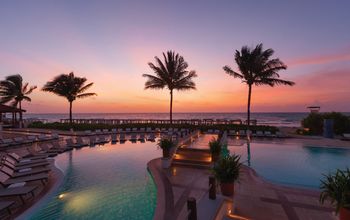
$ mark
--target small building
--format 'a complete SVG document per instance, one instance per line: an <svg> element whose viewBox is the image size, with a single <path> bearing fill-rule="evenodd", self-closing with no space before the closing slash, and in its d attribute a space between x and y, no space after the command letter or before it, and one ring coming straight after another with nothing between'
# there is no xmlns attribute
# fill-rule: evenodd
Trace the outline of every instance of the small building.
<svg viewBox="0 0 350 220"><path fill-rule="evenodd" d="M20 124L19 121L20 117L19 114L27 111L25 110L21 110L15 107L0 104L0 123L4 124L3 125L3 126L12 127L16 127ZM10 113L11 117L6 117L8 113L9 115Z"/></svg>
<svg viewBox="0 0 350 220"><path fill-rule="evenodd" d="M320 109L320 106L310 106L306 107L310 110L310 113L319 113Z"/></svg>

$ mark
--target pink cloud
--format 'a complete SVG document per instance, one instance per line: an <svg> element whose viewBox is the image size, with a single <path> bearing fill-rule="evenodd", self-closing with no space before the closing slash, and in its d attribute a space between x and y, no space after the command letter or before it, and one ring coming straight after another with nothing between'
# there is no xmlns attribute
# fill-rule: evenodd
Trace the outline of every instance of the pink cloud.
<svg viewBox="0 0 350 220"><path fill-rule="evenodd" d="M310 65L315 64L324 64L333 62L344 61L350 61L350 52L348 51L344 52L338 53L324 55L320 55L305 57L303 57L291 60L288 63L287 61L288 66Z"/></svg>

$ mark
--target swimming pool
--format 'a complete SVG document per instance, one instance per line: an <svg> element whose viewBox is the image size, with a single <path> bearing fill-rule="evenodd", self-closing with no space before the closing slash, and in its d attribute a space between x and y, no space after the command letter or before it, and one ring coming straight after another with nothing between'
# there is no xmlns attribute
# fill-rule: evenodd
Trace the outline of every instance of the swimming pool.
<svg viewBox="0 0 350 220"><path fill-rule="evenodd" d="M123 144L106 144L102 146L88 147L61 154L56 157L56 164L65 174L63 183L59 188L54 197L50 198L41 209L26 219L152 219L156 205L156 187L151 176L147 170L147 162L161 155L161 151L157 149L156 144L151 142L141 143L133 143L127 142Z"/></svg>
<svg viewBox="0 0 350 220"><path fill-rule="evenodd" d="M252 142L250 145L250 155L248 151L247 143L228 138L229 151L242 155L241 160L247 165L251 167L261 176L267 180L272 182L287 185L319 189L320 179L324 178L322 174L327 174L334 171L338 168L343 169L350 166L350 150L339 148L329 148L314 146L307 146L300 143L287 143L283 142L267 143Z"/></svg>

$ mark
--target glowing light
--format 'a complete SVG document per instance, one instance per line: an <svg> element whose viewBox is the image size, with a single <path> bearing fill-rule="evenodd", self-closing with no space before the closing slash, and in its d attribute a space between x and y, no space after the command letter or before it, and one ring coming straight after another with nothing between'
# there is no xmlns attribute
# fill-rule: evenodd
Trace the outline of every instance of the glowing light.
<svg viewBox="0 0 350 220"><path fill-rule="evenodd" d="M65 196L66 195L62 193L62 195L61 193L58 197L59 199L63 199Z"/></svg>

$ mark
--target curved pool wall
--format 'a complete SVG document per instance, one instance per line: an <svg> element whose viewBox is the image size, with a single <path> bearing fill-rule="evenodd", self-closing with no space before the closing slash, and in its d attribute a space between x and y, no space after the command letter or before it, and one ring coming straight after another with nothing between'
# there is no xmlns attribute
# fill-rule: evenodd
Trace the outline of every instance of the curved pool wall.
<svg viewBox="0 0 350 220"><path fill-rule="evenodd" d="M247 165L255 170L260 176L269 181L275 183L289 186L315 189L319 189L320 181L323 177L323 174L328 174L335 171L337 169L345 169L350 166L350 150L342 148L332 148L328 147L303 145L302 143L270 142L272 143L252 142L250 143L250 147L248 148L247 143L230 138L228 142L228 148L231 154L234 153L241 155L241 160Z"/></svg>
<svg viewBox="0 0 350 220"><path fill-rule="evenodd" d="M161 155L155 144L151 142L141 143L133 143L127 142L123 144L106 144L102 146L88 147L61 154L56 157L56 164L64 173L64 180L52 197L48 198L39 209L25 219L152 219L156 205L156 198L157 190L154 181L147 168L147 162Z"/></svg>

